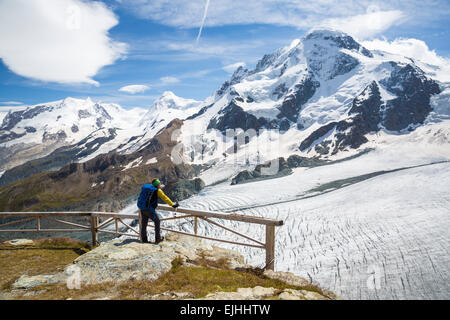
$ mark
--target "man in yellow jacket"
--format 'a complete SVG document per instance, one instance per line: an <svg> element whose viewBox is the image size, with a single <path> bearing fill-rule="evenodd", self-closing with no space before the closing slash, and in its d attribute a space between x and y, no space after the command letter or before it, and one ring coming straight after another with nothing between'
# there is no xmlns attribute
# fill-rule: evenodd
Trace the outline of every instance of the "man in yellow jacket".
<svg viewBox="0 0 450 320"><path fill-rule="evenodd" d="M179 207L178 203L174 204L169 197L167 197L161 189L162 185L159 179L153 179L151 184L146 184L142 186L141 194L139 196L137 205L140 210L141 218L141 241L144 243L148 243L147 234L147 230L148 220L150 219L154 222L155 226L155 242L157 243L161 242L165 238L160 236L160 218L156 211L158 203L158 198L162 199L166 203L174 208Z"/></svg>

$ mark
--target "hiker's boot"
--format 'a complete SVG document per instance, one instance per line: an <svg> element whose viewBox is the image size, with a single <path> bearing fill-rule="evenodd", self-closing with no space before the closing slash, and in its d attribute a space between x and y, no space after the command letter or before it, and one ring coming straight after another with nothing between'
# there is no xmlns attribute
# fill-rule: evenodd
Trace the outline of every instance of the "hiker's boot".
<svg viewBox="0 0 450 320"><path fill-rule="evenodd" d="M162 238L156 239L155 243L158 244L164 240L164 236L160 237Z"/></svg>

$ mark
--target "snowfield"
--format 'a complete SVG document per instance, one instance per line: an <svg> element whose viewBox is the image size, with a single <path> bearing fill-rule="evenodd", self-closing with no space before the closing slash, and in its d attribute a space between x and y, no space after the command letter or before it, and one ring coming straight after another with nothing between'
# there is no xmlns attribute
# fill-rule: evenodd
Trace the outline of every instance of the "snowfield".
<svg viewBox="0 0 450 320"><path fill-rule="evenodd" d="M285 220L285 225L276 229L276 270L289 271L310 278L347 299L450 299L450 194L450 163L441 163L384 174L313 197L300 200L283 202L278 186L287 183L282 178L270 181L247 184L248 191L244 194L233 192L232 187L213 187L186 202L190 206L223 209L237 204L250 207L236 212ZM224 246L243 252L250 264L264 266L264 255L261 250L229 245ZM224 223L263 241L264 231L262 227L237 223ZM275 204L251 208L261 189L272 191ZM209 236L224 237L224 231L202 224L201 232ZM302 169L294 174L301 184Z"/></svg>
<svg viewBox="0 0 450 320"><path fill-rule="evenodd" d="M450 163L441 163L384 174L343 188L310 198L236 211L250 215L261 216L284 220L285 225L276 229L276 251L275 270L288 271L311 279L347 299L450 299L450 194ZM278 184L284 184L281 177L271 187L269 182L258 182L247 185L250 194L237 195L230 186L219 186L207 188L202 194L183 202L183 206L200 208L219 209L233 205L250 205L261 189L271 189L276 199ZM264 251L257 249L216 243L222 246L242 252L251 265L261 266L265 264ZM264 230L262 226L222 221L222 223L259 240L263 240ZM234 236L210 225L200 223L199 234L235 240ZM177 226L184 230L192 232L192 223L188 220ZM294 175L301 176L301 170ZM227 194L223 189L229 189Z"/></svg>

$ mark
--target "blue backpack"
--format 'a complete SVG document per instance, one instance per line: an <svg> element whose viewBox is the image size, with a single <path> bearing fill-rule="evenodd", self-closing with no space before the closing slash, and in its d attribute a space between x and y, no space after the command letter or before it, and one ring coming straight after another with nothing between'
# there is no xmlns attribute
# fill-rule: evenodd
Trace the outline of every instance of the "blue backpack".
<svg viewBox="0 0 450 320"><path fill-rule="evenodd" d="M156 209L158 202L157 191L158 189L154 186L150 184L146 184L142 186L141 192L138 199L137 205L140 210Z"/></svg>

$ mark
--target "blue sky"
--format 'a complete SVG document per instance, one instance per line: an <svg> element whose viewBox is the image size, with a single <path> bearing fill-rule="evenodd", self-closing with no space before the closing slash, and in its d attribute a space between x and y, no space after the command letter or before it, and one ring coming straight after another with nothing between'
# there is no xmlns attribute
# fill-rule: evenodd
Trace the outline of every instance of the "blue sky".
<svg viewBox="0 0 450 320"><path fill-rule="evenodd" d="M360 41L380 40L388 47L399 39L417 39L425 42L426 46L408 43L411 54L418 54L424 59L450 59L450 1L383 0L377 1L347 1L321 0L317 1L283 0L236 1L202 0L119 0L92 1L72 0L0 0L0 106L17 107L62 99L69 96L118 103L127 108L136 107L148 108L161 93L169 89L180 97L202 100L211 94L229 77L236 66L244 64L251 69L262 56L303 36L310 28L319 26L337 28L349 33ZM196 42L205 12L206 3L208 7L200 39Z"/></svg>

